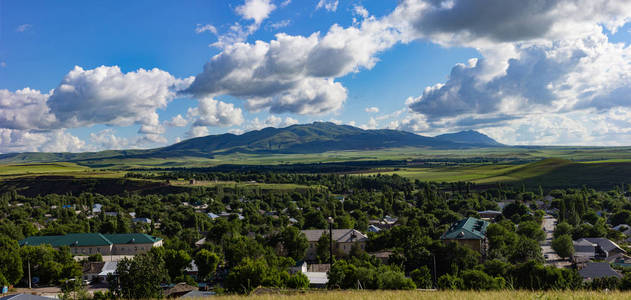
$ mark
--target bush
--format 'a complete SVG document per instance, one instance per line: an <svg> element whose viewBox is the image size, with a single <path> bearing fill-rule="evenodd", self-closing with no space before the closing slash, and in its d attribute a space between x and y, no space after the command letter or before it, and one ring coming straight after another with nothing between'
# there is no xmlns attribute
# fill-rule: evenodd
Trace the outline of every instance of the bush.
<svg viewBox="0 0 631 300"><path fill-rule="evenodd" d="M438 288L444 290L450 290L463 289L464 287L464 283L462 279L456 276L453 276L449 274L441 275L438 279Z"/></svg>
<svg viewBox="0 0 631 300"><path fill-rule="evenodd" d="M302 273L297 273L295 274L290 276L287 281L286 284L289 288L298 289L304 289L308 288L310 283L307 277L307 276Z"/></svg>
<svg viewBox="0 0 631 300"><path fill-rule="evenodd" d="M464 283L464 288L471 290L493 290L500 289L504 287L504 280L498 280L479 270L467 270L463 272L461 277Z"/></svg>
<svg viewBox="0 0 631 300"><path fill-rule="evenodd" d="M415 270L410 273L410 276L415 283L418 288L422 288L424 289L431 288L433 284L432 283L432 278L428 267L427 266L423 266Z"/></svg>
<svg viewBox="0 0 631 300"><path fill-rule="evenodd" d="M379 289L396 290L411 290L417 288L413 281L409 278L405 277L405 275L401 272L391 270L383 273L379 273L377 277L379 284Z"/></svg>

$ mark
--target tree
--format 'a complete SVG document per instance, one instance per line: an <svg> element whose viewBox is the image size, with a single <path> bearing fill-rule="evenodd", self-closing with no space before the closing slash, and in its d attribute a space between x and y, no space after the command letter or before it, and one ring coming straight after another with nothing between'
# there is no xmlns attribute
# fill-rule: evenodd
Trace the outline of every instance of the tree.
<svg viewBox="0 0 631 300"><path fill-rule="evenodd" d="M17 242L5 236L0 236L0 272L8 282L10 284L17 284L23 276L23 272L22 261L19 251L19 246Z"/></svg>
<svg viewBox="0 0 631 300"><path fill-rule="evenodd" d="M198 278L202 280L207 280L215 271L219 262L220 258L216 254L205 249L202 249L196 254L195 258L195 262L198 267Z"/></svg>
<svg viewBox="0 0 631 300"><path fill-rule="evenodd" d="M182 250L167 249L164 254L164 261L170 277L172 279L182 276L185 269L191 265L192 259L190 255L186 251Z"/></svg>
<svg viewBox="0 0 631 300"><path fill-rule="evenodd" d="M533 221L529 221L527 222L523 222L519 224L517 231L518 234L523 235L529 238L533 239L537 241L541 241L545 240L546 235L539 224Z"/></svg>
<svg viewBox="0 0 631 300"><path fill-rule="evenodd" d="M504 283L503 278L501 279L494 278L490 276L484 272L479 270L467 270L462 273L461 277L464 283L464 288L471 290L492 290L499 289L503 288Z"/></svg>
<svg viewBox="0 0 631 300"><path fill-rule="evenodd" d="M432 279L429 268L427 266L423 266L417 269L416 269L410 273L410 276L415 283L418 288L427 289L431 288L432 286Z"/></svg>
<svg viewBox="0 0 631 300"><path fill-rule="evenodd" d="M523 236L520 236L519 240L512 250L513 250L511 257L511 262L516 263L525 262L530 260L534 260L538 262L543 262L543 257L541 253L541 248L537 241Z"/></svg>
<svg viewBox="0 0 631 300"><path fill-rule="evenodd" d="M565 222L561 222L557 224L557 225L554 232L554 236L555 238L560 236L562 235L571 234L573 229L571 225L569 223Z"/></svg>
<svg viewBox="0 0 631 300"><path fill-rule="evenodd" d="M316 256L317 260L321 263L327 263L329 262L330 254L330 241L331 241L329 233L325 231L319 239L316 246Z"/></svg>
<svg viewBox="0 0 631 300"><path fill-rule="evenodd" d="M224 285L229 291L241 293L248 293L259 286L265 286L280 287L282 283L280 275L268 266L267 262L263 259L253 260L250 258L245 258L240 264L231 269L224 283Z"/></svg>
<svg viewBox="0 0 631 300"><path fill-rule="evenodd" d="M572 238L569 234L565 234L553 239L553 240L551 244L552 248L559 254L559 256L566 258L571 258L574 253L574 247L573 243Z"/></svg>
<svg viewBox="0 0 631 300"><path fill-rule="evenodd" d="M119 277L118 281L119 285L117 289L118 296L129 299L141 299L158 298L162 297L161 283L167 282L167 272L164 261L156 252L148 252L148 253L135 256L132 260L125 258L119 262L116 269L116 273Z"/></svg>
<svg viewBox="0 0 631 300"><path fill-rule="evenodd" d="M304 258L306 249L308 248L309 244L304 234L300 230L293 226L288 226L282 230L277 238L281 244L287 256L292 257L296 261L302 260Z"/></svg>

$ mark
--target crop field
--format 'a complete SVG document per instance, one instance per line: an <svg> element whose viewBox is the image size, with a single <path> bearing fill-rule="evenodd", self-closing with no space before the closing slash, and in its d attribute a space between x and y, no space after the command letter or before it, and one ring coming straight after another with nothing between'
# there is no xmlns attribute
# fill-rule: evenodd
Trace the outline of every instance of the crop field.
<svg viewBox="0 0 631 300"><path fill-rule="evenodd" d="M242 299L265 300L279 299L284 300L292 300L296 299L307 300L337 300L341 299L350 300L378 299L391 300L400 299L405 300L420 299L443 300L461 300L465 299L470 300L511 300L560 299L570 299L574 300L583 299L631 299L631 292L578 291L550 291L546 292L528 291L482 291L478 292L474 291L335 291L331 292L327 291L317 292L307 292L290 295L271 294L244 296L226 296L212 297L212 299L223 300L237 300Z"/></svg>
<svg viewBox="0 0 631 300"><path fill-rule="evenodd" d="M54 173L79 172L89 170L89 168L72 163L59 162L61 163L38 163L16 164L0 165L0 176L13 175L34 174L32 173L39 174Z"/></svg>

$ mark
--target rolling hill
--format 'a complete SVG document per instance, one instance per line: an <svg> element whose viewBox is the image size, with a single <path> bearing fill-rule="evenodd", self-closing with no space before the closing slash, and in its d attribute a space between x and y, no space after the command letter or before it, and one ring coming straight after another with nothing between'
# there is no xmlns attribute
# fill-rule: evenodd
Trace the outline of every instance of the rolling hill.
<svg viewBox="0 0 631 300"><path fill-rule="evenodd" d="M408 132L388 129L367 130L347 125L338 125L328 122L315 122L310 124L302 124L281 128L274 128L270 127L259 130L250 131L239 135L228 133L195 138L183 141L166 147L143 150L112 150L97 152L75 153L16 153L0 155L0 161L11 162L32 162L83 161L92 160L138 158L198 157L211 158L215 155L235 153L278 154L320 153L329 151L352 150L368 150L410 147L416 147L442 149L460 149L495 146L502 146L490 138L479 133L459 133L446 138L438 138L423 136Z"/></svg>

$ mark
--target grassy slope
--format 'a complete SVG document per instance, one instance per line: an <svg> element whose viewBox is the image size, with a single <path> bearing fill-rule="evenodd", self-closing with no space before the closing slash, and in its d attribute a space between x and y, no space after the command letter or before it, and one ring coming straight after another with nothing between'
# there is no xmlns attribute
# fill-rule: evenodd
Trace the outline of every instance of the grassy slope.
<svg viewBox="0 0 631 300"><path fill-rule="evenodd" d="M464 299L471 300L505 300L509 299L513 300L550 299L631 299L631 293L627 292L572 291L550 291L546 292L530 291L485 291L481 292L469 291L319 291L288 295L281 295L275 294L244 296L226 296L212 297L212 299L223 300L253 299L266 300L278 299L287 300L301 299L308 300L333 300L346 299L350 300L371 299L383 299L388 300L401 299L405 300L420 299L445 300L460 300Z"/></svg>

